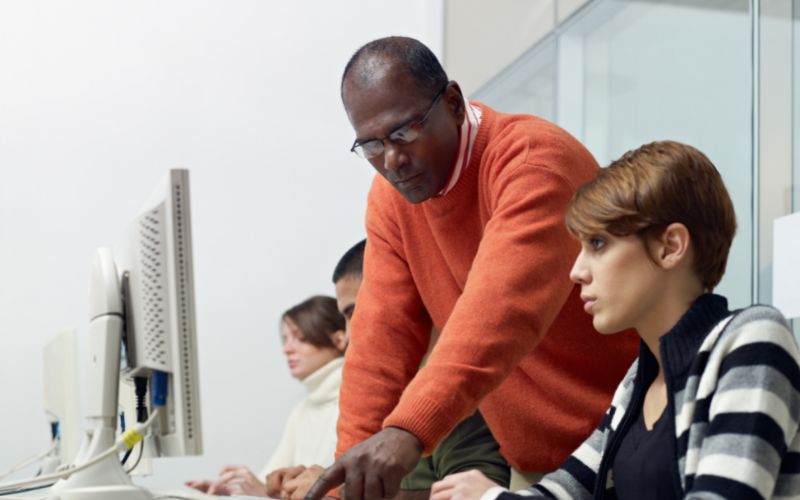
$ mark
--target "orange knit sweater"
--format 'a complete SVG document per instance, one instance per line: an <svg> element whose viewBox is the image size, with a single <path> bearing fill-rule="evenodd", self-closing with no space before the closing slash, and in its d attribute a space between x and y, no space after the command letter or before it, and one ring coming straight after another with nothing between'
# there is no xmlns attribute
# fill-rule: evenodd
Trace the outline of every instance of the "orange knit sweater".
<svg viewBox="0 0 800 500"><path fill-rule="evenodd" d="M562 218L575 189L593 177L597 166L591 154L569 134L547 121L529 116L502 114L482 105L483 115L469 165L452 192L417 205L409 204L385 179L376 175L369 196L366 220L367 238L363 284L359 292L341 388L337 455L388 425L412 431L424 444L428 453L461 420L479 407L508 461L522 471L554 470L593 430L611 400L612 392L637 354L638 339L629 333L606 337L596 333L568 276L579 246L568 234ZM418 368L427 348L432 325L442 333L424 368Z"/></svg>

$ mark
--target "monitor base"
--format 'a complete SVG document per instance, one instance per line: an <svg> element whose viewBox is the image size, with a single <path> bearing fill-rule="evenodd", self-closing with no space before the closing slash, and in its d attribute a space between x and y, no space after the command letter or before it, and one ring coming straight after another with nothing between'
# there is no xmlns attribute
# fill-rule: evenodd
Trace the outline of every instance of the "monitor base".
<svg viewBox="0 0 800 500"><path fill-rule="evenodd" d="M78 487L78 488L67 489L57 492L52 492L47 498L47 500L149 500L154 500L153 495L146 489L130 485L126 486L121 485L115 486Z"/></svg>
<svg viewBox="0 0 800 500"><path fill-rule="evenodd" d="M47 500L154 500L154 496L144 488L134 485L129 475L124 469L117 454L113 453L81 470L76 471L66 478L58 481L49 491ZM99 455L97 451L110 448L113 444L113 429L103 428L87 434L77 464L89 462L90 457Z"/></svg>

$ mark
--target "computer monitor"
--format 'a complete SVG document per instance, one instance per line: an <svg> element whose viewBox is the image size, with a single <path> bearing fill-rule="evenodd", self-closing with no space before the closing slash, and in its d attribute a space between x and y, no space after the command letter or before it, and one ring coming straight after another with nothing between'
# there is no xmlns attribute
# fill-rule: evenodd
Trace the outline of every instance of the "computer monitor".
<svg viewBox="0 0 800 500"><path fill-rule="evenodd" d="M99 249L93 262L90 283L90 322L87 342L89 347L86 420L88 428L74 465L78 467L94 460L115 445L120 377L144 377L150 380L151 389L167 383L164 401L152 402L159 413L151 429L156 456L198 455L202 453L202 440L196 334L189 184L188 170L176 169L170 172L134 220L130 235L130 268L124 272L121 282L114 259L109 249ZM51 490L51 498L63 500L96 500L112 498L122 500L152 500L152 494L134 484L121 465L117 454L113 454L55 484Z"/></svg>
<svg viewBox="0 0 800 500"><path fill-rule="evenodd" d="M54 452L43 460L42 473L50 473L62 464L69 464L75 459L80 441L80 427L78 407L79 396L77 385L77 332L73 329L64 329L47 342L43 351L43 399L46 417L50 424L56 445Z"/></svg>
<svg viewBox="0 0 800 500"><path fill-rule="evenodd" d="M125 337L126 364L123 368L127 377L148 376L155 372L167 373L170 391L175 397L167 398L165 411L162 415L156 439L159 456L198 455L202 453L201 418L197 354L192 242L188 170L173 170L147 203L134 223L130 238L130 270L122 275L126 301L126 333Z"/></svg>

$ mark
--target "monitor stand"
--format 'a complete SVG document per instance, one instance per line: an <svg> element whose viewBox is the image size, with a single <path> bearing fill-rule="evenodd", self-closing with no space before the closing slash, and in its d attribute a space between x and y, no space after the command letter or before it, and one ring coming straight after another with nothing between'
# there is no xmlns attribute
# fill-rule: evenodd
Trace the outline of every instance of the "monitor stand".
<svg viewBox="0 0 800 500"><path fill-rule="evenodd" d="M111 252L107 249L99 249L93 262L90 280L90 321L88 331L89 358L87 363L88 395L86 417L89 429L85 435L74 464L79 467L116 446L116 428L120 371L120 354L123 326L123 312L118 275ZM104 459L57 482L50 490L46 500L153 500L153 495L143 488L134 485L122 466L117 453L112 453Z"/></svg>

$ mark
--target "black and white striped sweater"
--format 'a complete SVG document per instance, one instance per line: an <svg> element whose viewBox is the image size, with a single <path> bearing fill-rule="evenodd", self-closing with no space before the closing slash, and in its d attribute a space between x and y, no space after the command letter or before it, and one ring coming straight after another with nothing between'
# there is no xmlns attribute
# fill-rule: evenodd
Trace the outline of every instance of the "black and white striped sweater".
<svg viewBox="0 0 800 500"><path fill-rule="evenodd" d="M664 452L674 457L673 480L677 498L740 499L755 498L800 499L800 435L797 430L800 417L800 352L786 321L778 311L768 306L753 306L732 314L728 311L726 298L708 294L699 297L674 328L660 340L660 349L668 392L667 415L673 419L676 438ZM640 355L616 390L611 405L599 427L556 471L545 476L540 483L515 494L503 491L497 498L540 497L566 499L615 499L612 464L622 436L633 422L636 411L626 412L627 408L640 408L649 383L658 369L656 360L643 343Z"/></svg>

